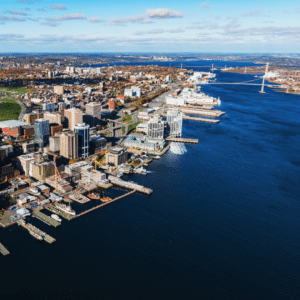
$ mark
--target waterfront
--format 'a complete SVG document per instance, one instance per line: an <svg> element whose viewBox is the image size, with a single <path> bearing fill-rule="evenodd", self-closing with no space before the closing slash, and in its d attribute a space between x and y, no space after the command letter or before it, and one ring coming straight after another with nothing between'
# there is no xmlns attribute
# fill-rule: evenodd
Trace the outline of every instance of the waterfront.
<svg viewBox="0 0 300 300"><path fill-rule="evenodd" d="M182 156L169 153L149 164L148 170L153 171L146 176L134 175L123 177L155 190L152 195L147 196L136 193L70 222L64 220L57 230L31 217L30 222L55 238L57 242L52 245L38 242L30 237L25 230L17 226L0 231L1 242L12 254L0 259L1 265L7 276L2 280L1 299L11 299L35 297L39 299L242 299L299 299L300 199L299 183L300 179L300 138L299 127L300 100L298 96L274 92L266 87L267 95L259 95L257 86L207 86L202 86L202 91L216 97L220 96L222 103L219 109L226 112L218 125L184 120L183 137L198 139L199 144L186 144L188 152ZM248 80L254 76L218 72L218 80L226 82ZM110 190L109 196L116 197L126 192L121 190ZM79 212L91 207L74 204L73 208Z"/></svg>

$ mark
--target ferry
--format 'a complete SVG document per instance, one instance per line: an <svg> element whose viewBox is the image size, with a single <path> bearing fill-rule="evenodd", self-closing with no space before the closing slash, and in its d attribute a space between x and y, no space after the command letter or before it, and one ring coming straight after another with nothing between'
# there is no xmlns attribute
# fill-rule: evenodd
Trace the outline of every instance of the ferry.
<svg viewBox="0 0 300 300"><path fill-rule="evenodd" d="M68 214L75 216L76 214L76 212L75 211L71 209L71 207L64 204L57 204L59 203L55 204L55 207L60 210Z"/></svg>
<svg viewBox="0 0 300 300"><path fill-rule="evenodd" d="M62 222L62 220L61 217L60 219L58 215L54 214L53 215L52 213L51 218L59 222Z"/></svg>
<svg viewBox="0 0 300 300"><path fill-rule="evenodd" d="M36 239L40 241L44 240L42 239L44 238L40 235L30 230L29 231L30 235Z"/></svg>

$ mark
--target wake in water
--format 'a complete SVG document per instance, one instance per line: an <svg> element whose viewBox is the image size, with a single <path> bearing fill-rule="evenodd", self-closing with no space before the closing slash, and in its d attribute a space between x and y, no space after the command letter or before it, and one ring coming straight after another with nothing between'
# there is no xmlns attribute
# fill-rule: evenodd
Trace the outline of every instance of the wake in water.
<svg viewBox="0 0 300 300"><path fill-rule="evenodd" d="M170 149L171 153L179 155L183 155L183 154L187 153L187 150L184 144L182 143L177 143L174 142L170 143Z"/></svg>

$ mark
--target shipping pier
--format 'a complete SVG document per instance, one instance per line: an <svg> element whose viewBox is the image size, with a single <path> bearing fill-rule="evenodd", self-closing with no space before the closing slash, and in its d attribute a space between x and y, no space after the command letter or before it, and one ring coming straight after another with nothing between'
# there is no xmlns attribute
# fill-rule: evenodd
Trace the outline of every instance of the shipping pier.
<svg viewBox="0 0 300 300"><path fill-rule="evenodd" d="M188 120L198 121L202 122L215 123L219 123L220 121L221 120L214 119L202 118L196 117L192 117L184 115L183 118L183 119Z"/></svg>
<svg viewBox="0 0 300 300"><path fill-rule="evenodd" d="M10 252L3 246L4 245L0 243L0 253L5 256L10 254Z"/></svg>
<svg viewBox="0 0 300 300"><path fill-rule="evenodd" d="M138 191L139 192L150 195L151 194L153 193L153 190L137 184L133 182L128 182L121 179L117 177L109 175L108 178L109 181L115 185L129 189Z"/></svg>

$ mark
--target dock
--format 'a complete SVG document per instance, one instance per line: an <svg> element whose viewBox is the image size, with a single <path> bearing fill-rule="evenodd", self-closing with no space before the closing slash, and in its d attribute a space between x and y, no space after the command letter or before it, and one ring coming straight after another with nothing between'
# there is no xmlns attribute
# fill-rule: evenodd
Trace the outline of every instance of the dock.
<svg viewBox="0 0 300 300"><path fill-rule="evenodd" d="M185 143L189 143L198 144L198 139L193 139L179 138L170 137L166 138L166 141L176 142Z"/></svg>
<svg viewBox="0 0 300 300"><path fill-rule="evenodd" d="M57 209L52 205L50 206L48 206L45 208L53 213L58 215L69 221L73 220L74 218L75 217L71 215L63 212Z"/></svg>
<svg viewBox="0 0 300 300"><path fill-rule="evenodd" d="M90 199L84 196L78 192L77 192L73 194L70 194L68 197L68 198L80 204L85 204L91 201L90 200ZM95 185L94 190L96 187Z"/></svg>
<svg viewBox="0 0 300 300"><path fill-rule="evenodd" d="M132 194L136 192L134 189L133 191L131 191L125 194L118 197L116 197L116 198L101 204L85 211L77 215L76 218L84 215L88 213L104 206L108 204L116 201Z"/></svg>
<svg viewBox="0 0 300 300"><path fill-rule="evenodd" d="M3 246L4 245L0 243L0 253L5 256L10 254L10 252Z"/></svg>
<svg viewBox="0 0 300 300"><path fill-rule="evenodd" d="M213 119L204 118L192 117L184 115L183 118L183 119L188 120L198 121L202 122L215 123L219 123L220 121L221 120Z"/></svg>
<svg viewBox="0 0 300 300"><path fill-rule="evenodd" d="M213 110L209 111L202 109L184 108L179 108L183 113L195 115L200 115L214 117L219 117L225 114L226 113L218 110Z"/></svg>
<svg viewBox="0 0 300 300"><path fill-rule="evenodd" d="M55 239L39 229L33 225L29 223L25 223L25 221L24 220L20 220L16 222L18 223L17 224L21 226L26 229L26 230L31 231L37 234L42 237L47 242L51 244L56 241Z"/></svg>
<svg viewBox="0 0 300 300"><path fill-rule="evenodd" d="M55 228L61 225L61 223L57 221L43 213L39 210L34 210L33 212L33 216L34 216L41 221L47 224L47 225L55 227Z"/></svg>
<svg viewBox="0 0 300 300"><path fill-rule="evenodd" d="M135 190L142 193L149 194L147 195L152 194L153 190L137 184L137 183L125 181L117 177L109 175L108 178L109 181L115 185L123 187L129 189Z"/></svg>

